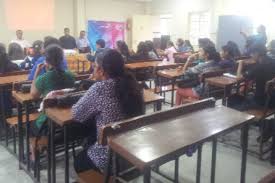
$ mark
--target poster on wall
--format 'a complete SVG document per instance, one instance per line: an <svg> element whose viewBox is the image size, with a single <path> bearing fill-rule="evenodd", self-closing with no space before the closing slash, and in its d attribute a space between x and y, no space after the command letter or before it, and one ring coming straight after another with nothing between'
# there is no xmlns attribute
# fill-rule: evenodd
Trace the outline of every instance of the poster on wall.
<svg viewBox="0 0 275 183"><path fill-rule="evenodd" d="M106 47L111 48L115 48L116 41L125 39L125 23L121 22L100 21L95 21L91 20L89 21L88 22L88 38L90 42L92 50L96 51L96 41L99 39L104 39L106 42Z"/></svg>

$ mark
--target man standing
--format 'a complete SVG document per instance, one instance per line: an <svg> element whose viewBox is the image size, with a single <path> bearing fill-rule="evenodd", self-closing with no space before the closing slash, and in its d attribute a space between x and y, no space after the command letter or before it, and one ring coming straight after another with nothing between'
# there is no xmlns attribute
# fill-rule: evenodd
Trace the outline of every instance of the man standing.
<svg viewBox="0 0 275 183"><path fill-rule="evenodd" d="M77 47L76 43L75 38L70 35L70 30L69 28L65 28L64 31L64 33L65 35L61 37L60 37L59 41L60 40L61 47L64 49L76 49Z"/></svg>
<svg viewBox="0 0 275 183"><path fill-rule="evenodd" d="M16 33L16 39L12 40L11 43L15 43L19 44L22 48L24 50L32 46L31 45L31 44L23 38L23 31L21 30L17 30Z"/></svg>
<svg viewBox="0 0 275 183"><path fill-rule="evenodd" d="M86 36L86 33L83 29L80 33L80 35L76 42L78 50L79 50L79 53L90 53L91 49L90 50L90 45L89 41Z"/></svg>

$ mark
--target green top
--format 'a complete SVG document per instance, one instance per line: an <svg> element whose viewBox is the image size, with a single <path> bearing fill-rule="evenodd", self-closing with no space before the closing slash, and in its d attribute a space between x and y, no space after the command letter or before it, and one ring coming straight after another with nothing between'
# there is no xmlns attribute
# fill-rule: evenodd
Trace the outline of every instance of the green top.
<svg viewBox="0 0 275 183"><path fill-rule="evenodd" d="M64 73L59 74L57 71L53 70L49 70L44 74L38 77L35 81L35 85L37 89L42 96L43 97L45 97L48 93L52 91L57 90L68 88L72 88L74 85L75 78L73 74L69 71L65 71ZM36 121L36 125L39 129L47 119L47 118L44 112L42 112Z"/></svg>

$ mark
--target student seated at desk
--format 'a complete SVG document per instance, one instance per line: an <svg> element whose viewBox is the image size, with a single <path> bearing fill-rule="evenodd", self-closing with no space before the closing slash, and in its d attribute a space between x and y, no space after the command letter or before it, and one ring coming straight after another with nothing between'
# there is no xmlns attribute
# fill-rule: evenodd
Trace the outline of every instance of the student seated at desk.
<svg viewBox="0 0 275 183"><path fill-rule="evenodd" d="M122 41L120 40L116 42L116 49L122 56L126 64L128 62L130 58L130 54L128 46L125 42L126 41Z"/></svg>
<svg viewBox="0 0 275 183"><path fill-rule="evenodd" d="M208 47L208 46L213 47L215 47L215 44L212 42L214 41L212 41L208 38L199 38L198 41L199 48Z"/></svg>
<svg viewBox="0 0 275 183"><path fill-rule="evenodd" d="M0 43L0 74L3 74L11 72L20 70L17 64L11 62L6 52L6 48L4 44ZM6 114L4 115L8 116L12 114L12 97L11 92L8 92L8 91L4 93L4 102Z"/></svg>
<svg viewBox="0 0 275 183"><path fill-rule="evenodd" d="M177 51L175 47L173 42L172 41L168 41L167 46L166 50L165 48L164 54L167 58L167 62L168 61L173 63L175 61L174 57L174 53L177 53Z"/></svg>
<svg viewBox="0 0 275 183"><path fill-rule="evenodd" d="M145 42L145 43L147 46L149 57L149 58L153 60L154 59L159 59L159 56L155 48L154 49L154 45L152 41L148 40L146 41Z"/></svg>
<svg viewBox="0 0 275 183"><path fill-rule="evenodd" d="M11 62L11 60L10 60L6 51L6 48L4 44L0 43L0 74L2 74L6 73L20 70L18 66L17 65L17 64Z"/></svg>
<svg viewBox="0 0 275 183"><path fill-rule="evenodd" d="M140 42L138 45L136 54L135 54L132 56L131 57L132 62L138 61L142 60L140 61L150 60L150 58L148 48L146 43L144 42Z"/></svg>
<svg viewBox="0 0 275 183"><path fill-rule="evenodd" d="M35 41L34 42L31 49L31 53L28 54L24 61L24 62L21 63L20 66L21 69L28 70L32 69L36 62L37 61L42 57L42 51L43 45L43 41L39 40Z"/></svg>
<svg viewBox="0 0 275 183"><path fill-rule="evenodd" d="M64 70L62 66L63 58L63 52L62 48L57 45L51 44L45 48L45 63L38 64L34 75L34 79L32 83L31 90L31 94L34 99L40 98L41 96L44 97L51 91L63 89L68 88L73 88L75 79L72 73ZM47 126L45 123L47 119L46 115L42 112L39 116L35 123L31 123L30 133L32 137L47 136ZM34 147L31 147L32 156L32 160L34 160ZM43 72L43 68L47 70L43 75L40 75L40 72Z"/></svg>
<svg viewBox="0 0 275 183"><path fill-rule="evenodd" d="M203 96L202 86L199 80L199 76L204 73L209 72L216 71L221 69L221 65L218 64L221 60L221 59L219 54L214 47L209 46L207 47L200 48L199 55L199 56L203 61L204 59L204 63L198 64L197 66L187 69L187 65L194 60L193 56L189 57L183 69L183 71L185 71L182 81L183 85L179 85L180 89L177 89L176 96L176 105L181 105L183 100L184 99L188 98L199 99L202 94Z"/></svg>
<svg viewBox="0 0 275 183"><path fill-rule="evenodd" d="M44 55L40 57L35 63L29 74L28 79L29 80L33 80L34 78L34 76L36 72L36 70L38 66L39 65L45 62L45 57ZM56 45L60 45L60 44L59 40L53 37L49 36L48 36L44 38L44 49L50 45L54 44ZM63 60L63 62L61 64L62 69L65 70L67 69L67 62L64 57ZM44 68L38 73L41 75L45 73L46 73L46 69ZM44 52L44 50L41 51Z"/></svg>
<svg viewBox="0 0 275 183"><path fill-rule="evenodd" d="M190 42L189 40L185 40L185 41L182 39L180 37L177 41L178 50L177 48L177 50L179 53L192 52L194 51L193 47Z"/></svg>
<svg viewBox="0 0 275 183"><path fill-rule="evenodd" d="M105 49L106 44L104 40L102 39L100 39L96 41L96 50L94 55L88 54L87 57L88 60L94 62L97 56L97 54L98 54L104 51L106 48Z"/></svg>
<svg viewBox="0 0 275 183"><path fill-rule="evenodd" d="M11 61L12 60L23 60L25 56L23 48L17 43L10 43L8 49L8 55Z"/></svg>
<svg viewBox="0 0 275 183"><path fill-rule="evenodd" d="M241 53L239 49L239 47L236 43L232 41L228 41L226 45L233 49L234 57L234 58L238 58L241 57Z"/></svg>
<svg viewBox="0 0 275 183"><path fill-rule="evenodd" d="M97 56L96 65L94 72L94 78L99 81L91 87L83 97L72 108L73 119L81 123L88 120L95 119L95 121L91 121L91 123L96 123L98 133L102 126L128 118L138 116L143 114L144 104L142 93L135 78L131 75L127 73L124 67L124 61L121 55L116 50L109 50ZM74 166L77 173L83 172L92 169L103 172L104 169L107 165L108 153L108 146L102 146L96 142L87 149L79 153L79 154L75 159Z"/></svg>

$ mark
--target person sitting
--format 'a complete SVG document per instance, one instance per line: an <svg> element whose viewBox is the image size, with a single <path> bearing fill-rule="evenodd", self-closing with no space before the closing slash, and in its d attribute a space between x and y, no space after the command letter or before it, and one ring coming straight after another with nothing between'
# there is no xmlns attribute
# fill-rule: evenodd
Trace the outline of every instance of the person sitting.
<svg viewBox="0 0 275 183"><path fill-rule="evenodd" d="M72 116L74 120L79 123L90 120L90 123L96 123L98 133L103 126L125 119L138 116L144 114L144 103L142 93L135 78L125 70L123 57L116 50L108 50L99 54L96 59L96 66L94 72L94 77L98 82L91 86L84 96L72 107ZM75 159L74 164L75 172L80 173L92 169L98 171L103 172L107 165L108 153L109 149L108 146L102 146L96 142L88 148L79 153ZM95 118L95 121L91 120Z"/></svg>
<svg viewBox="0 0 275 183"><path fill-rule="evenodd" d="M77 47L79 51L79 53L90 53L91 51L90 44L88 38L86 37L86 33L85 31L81 31L80 34L79 38L76 41Z"/></svg>
<svg viewBox="0 0 275 183"><path fill-rule="evenodd" d="M134 61L143 61L150 60L148 48L146 43L144 42L140 42L138 45L136 54L135 54L130 58Z"/></svg>
<svg viewBox="0 0 275 183"><path fill-rule="evenodd" d="M228 41L226 45L233 49L234 51L233 50L234 54L234 58L238 58L241 57L241 52L238 45L234 42L232 41Z"/></svg>
<svg viewBox="0 0 275 183"><path fill-rule="evenodd" d="M222 70L223 69L233 69L230 71L234 71L232 70L234 69L236 64L235 63L235 48L228 45L224 45L226 46L222 46L221 53L220 51L221 61L220 60L219 64Z"/></svg>
<svg viewBox="0 0 275 183"><path fill-rule="evenodd" d="M145 42L146 46L147 45L148 50L149 58L153 60L159 59L158 53L157 52L155 48L154 49L154 45L152 41L148 40L146 41Z"/></svg>
<svg viewBox="0 0 275 183"><path fill-rule="evenodd" d="M208 38L199 38L198 41L199 48L208 47L206 46L215 47L215 44L212 42L214 41L212 41Z"/></svg>
<svg viewBox="0 0 275 183"><path fill-rule="evenodd" d="M22 48L19 44L14 42L15 43L10 43L8 49L8 55L10 60L23 60L25 56L24 54L24 50Z"/></svg>
<svg viewBox="0 0 275 183"><path fill-rule="evenodd" d="M204 93L202 85L200 82L199 76L204 73L209 72L216 71L221 69L221 67L218 63L222 60L221 59L219 54L214 47L210 46L207 46L199 49L199 56L204 62L188 69L187 68L189 64L193 61L194 61L194 57L192 56L189 57L186 64L185 65L182 70L184 73L183 77L181 78L183 85L179 84L179 87L176 92L176 105L181 105L184 99L192 98L193 99L200 99L203 95Z"/></svg>
<svg viewBox="0 0 275 183"><path fill-rule="evenodd" d="M87 59L92 62L94 62L97 56L97 54L101 53L102 52L106 49L108 48L105 48L106 44L104 40L102 39L100 39L96 41L96 51L94 55L89 54L87 55Z"/></svg>
<svg viewBox="0 0 275 183"><path fill-rule="evenodd" d="M174 56L175 53L177 53L177 51L175 47L173 42L172 41L168 41L167 46L167 47L164 52L164 54L167 58L167 62L168 61L173 63L175 61Z"/></svg>
<svg viewBox="0 0 275 183"><path fill-rule="evenodd" d="M70 30L69 28L65 28L64 31L64 36L60 37L59 42L60 40L60 44L63 49L70 49L70 50L78 48L77 47L75 38L70 35Z"/></svg>
<svg viewBox="0 0 275 183"><path fill-rule="evenodd" d="M0 43L0 74L2 74L6 73L20 70L20 69L17 65L17 64L11 62L8 55L6 51L6 48L4 44L2 43Z"/></svg>
<svg viewBox="0 0 275 183"><path fill-rule="evenodd" d="M23 38L23 31L21 30L17 30L16 33L16 39L12 40L11 43L16 43L20 45L23 51L28 48L32 46L31 45L28 41Z"/></svg>
<svg viewBox="0 0 275 183"><path fill-rule="evenodd" d="M116 50L121 54L123 58L126 63L129 61L130 57L130 53L128 47L128 45L124 42L126 41L122 41L120 40L116 42Z"/></svg>
<svg viewBox="0 0 275 183"><path fill-rule="evenodd" d="M34 41L34 42L31 49L27 52L32 52L25 58L24 62L21 63L20 66L21 69L28 70L32 69L35 64L37 60L39 60L42 56L43 41L37 40L38 41Z"/></svg>
<svg viewBox="0 0 275 183"><path fill-rule="evenodd" d="M31 90L31 95L33 99L38 99L41 97L46 97L51 91L64 89L67 88L73 88L75 79L73 74L69 71L63 69L62 65L63 59L64 54L62 49L59 45L51 44L45 47L45 52L44 56L45 58L45 62L38 64L36 69L32 83ZM43 111L36 120L35 123L31 123L30 131L31 137L47 136L47 125L45 124L47 117ZM31 148L32 156L32 160L34 160L34 147ZM42 76L40 72L44 72L44 68L46 71Z"/></svg>
<svg viewBox="0 0 275 183"><path fill-rule="evenodd" d="M190 42L189 40L185 40L185 42L183 39L179 38L177 41L177 42L178 49L176 50L180 53L191 52L195 51L193 49L193 47Z"/></svg>
<svg viewBox="0 0 275 183"><path fill-rule="evenodd" d="M33 67L30 72L28 78L28 80L33 80L34 78L34 74L35 76L36 70L38 65L44 63L45 61L45 57L44 55L42 56L37 60L33 66ZM44 38L44 49L48 46L52 44L60 45L60 44L59 40L53 37L49 36L48 36ZM67 67L67 62L63 57L63 62L61 64L62 69L65 70L69 67ZM46 74L46 69L44 68L40 71L40 75L44 74L45 72ZM44 52L44 50L41 51Z"/></svg>

